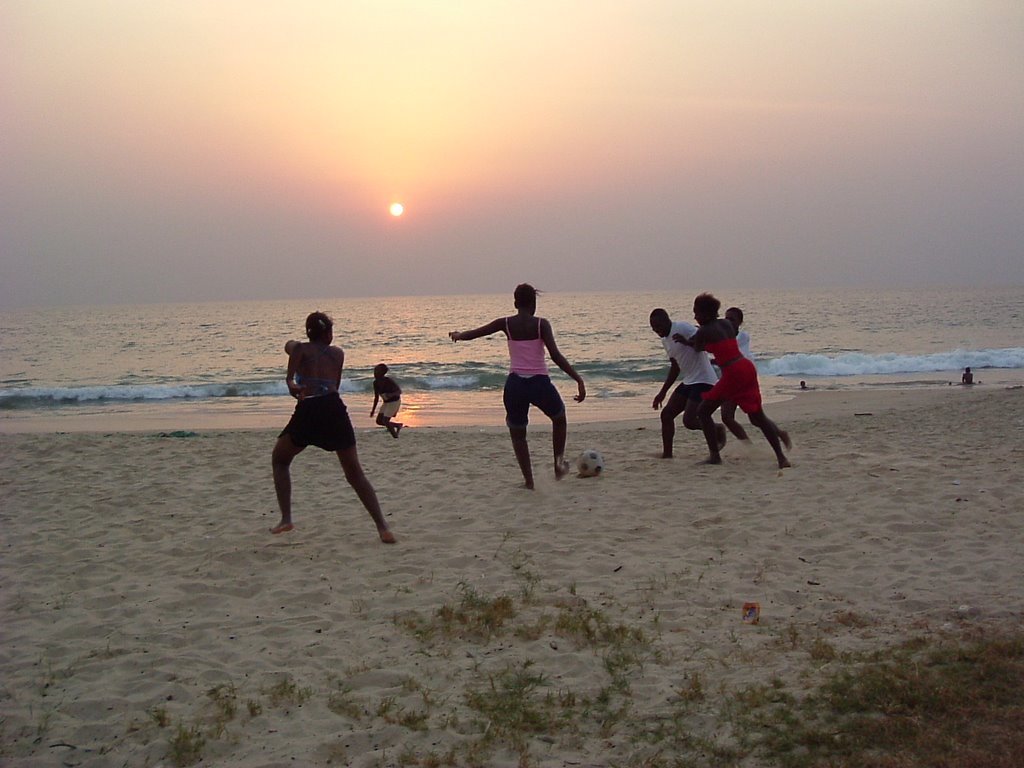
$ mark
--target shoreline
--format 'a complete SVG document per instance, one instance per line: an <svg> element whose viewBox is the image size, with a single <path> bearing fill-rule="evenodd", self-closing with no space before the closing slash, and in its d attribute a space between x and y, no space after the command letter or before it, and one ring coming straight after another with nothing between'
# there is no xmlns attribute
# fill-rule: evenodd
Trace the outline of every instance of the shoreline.
<svg viewBox="0 0 1024 768"><path fill-rule="evenodd" d="M100 408L84 406L77 413L73 407L60 413L9 415L0 419L0 436L24 434L91 434L173 432L281 431L293 411L292 401L283 398L273 404L263 400L181 402L146 404L109 404ZM1024 384L1004 382L990 385L982 383L971 386L885 387L838 389L813 386L806 390L765 396L765 409L773 419L779 414L806 412L807 406L824 411L850 403L861 409L889 407L893 403L911 405L948 396L953 397L1023 388ZM500 392L462 394L459 411L437 399L425 402L423 398L407 397L398 417L410 430L506 430ZM566 401L570 429L649 424L658 427L658 416L647 397L603 399L595 396L580 404ZM358 401L350 397L346 400L357 435L381 430L362 408L353 407ZM533 408L530 430L550 430L550 423ZM747 423L739 411L740 423Z"/></svg>
<svg viewBox="0 0 1024 768"><path fill-rule="evenodd" d="M290 398L226 398L214 400L194 400L71 405L50 411L0 412L0 435L71 433L117 433L175 431L281 430L295 407ZM933 380L907 385L884 380L844 388L812 381L809 389L765 387L765 409L771 413L789 403L813 397L866 399L871 402L900 398L928 398L940 392L991 391L1024 386L1024 371L1003 371L1000 377L965 388L938 374ZM504 429L504 414L500 392L442 392L407 393L398 419L413 429L431 428ZM572 402L566 388L564 394L570 426L620 422L658 420L649 403L656 389L652 386L650 396L614 397L590 396L582 405ZM369 398L348 393L344 395L356 432L378 428L368 414ZM543 428L548 421L534 410L531 426Z"/></svg>

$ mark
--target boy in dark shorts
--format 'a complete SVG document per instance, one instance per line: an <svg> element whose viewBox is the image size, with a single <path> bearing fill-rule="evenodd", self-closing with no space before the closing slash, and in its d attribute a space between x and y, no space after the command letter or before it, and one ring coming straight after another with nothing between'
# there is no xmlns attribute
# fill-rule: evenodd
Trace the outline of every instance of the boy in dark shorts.
<svg viewBox="0 0 1024 768"><path fill-rule="evenodd" d="M670 367L663 384L651 406L656 410L661 407L667 393L681 373L683 378L682 383L674 389L661 413L663 451L662 458L672 458L675 429L675 418L681 414L684 427L689 430L701 430L701 425L696 413L702 401L703 393L709 391L718 380L706 354L675 340L672 335L679 334L689 339L697 332L697 327L682 321L673 322L665 309L657 308L650 313L649 320L652 329L660 338L670 361ZM725 427L716 424L715 428L720 450L726 442Z"/></svg>

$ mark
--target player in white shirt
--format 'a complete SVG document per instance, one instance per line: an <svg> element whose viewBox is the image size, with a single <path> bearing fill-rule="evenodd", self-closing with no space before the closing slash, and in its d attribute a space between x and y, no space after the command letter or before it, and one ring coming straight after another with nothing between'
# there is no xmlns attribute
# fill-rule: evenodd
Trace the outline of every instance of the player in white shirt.
<svg viewBox="0 0 1024 768"><path fill-rule="evenodd" d="M675 429L674 418L683 413L683 426L690 430L701 430L701 425L696 412L702 400L702 394L710 390L717 381L717 377L706 353L698 351L673 339L675 333L687 338L696 333L696 327L686 322L673 322L665 309L657 308L650 313L650 324L654 332L660 337L670 360L670 367L663 385L653 401L652 407L656 410L661 406L669 390L682 373L682 382L672 393L661 412L663 451L662 458L672 458ZM722 425L716 425L720 448L726 443L726 431Z"/></svg>

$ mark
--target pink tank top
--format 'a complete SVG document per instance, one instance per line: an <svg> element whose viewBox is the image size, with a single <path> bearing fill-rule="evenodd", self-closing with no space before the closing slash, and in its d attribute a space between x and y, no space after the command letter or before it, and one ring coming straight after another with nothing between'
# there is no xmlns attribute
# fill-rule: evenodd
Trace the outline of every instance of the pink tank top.
<svg viewBox="0 0 1024 768"><path fill-rule="evenodd" d="M510 372L523 376L542 375L549 375L545 357L545 345L541 335L540 318L537 319L538 338L528 340L513 340L508 330L508 318L506 318L506 329L510 361Z"/></svg>

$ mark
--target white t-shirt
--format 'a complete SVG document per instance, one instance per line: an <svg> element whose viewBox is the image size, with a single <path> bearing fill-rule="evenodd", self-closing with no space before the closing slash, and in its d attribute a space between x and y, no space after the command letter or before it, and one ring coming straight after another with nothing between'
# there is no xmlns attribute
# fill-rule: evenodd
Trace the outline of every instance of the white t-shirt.
<svg viewBox="0 0 1024 768"><path fill-rule="evenodd" d="M753 362L753 357L750 350L750 336L745 330L739 330L737 336L737 341L738 347L742 355Z"/></svg>
<svg viewBox="0 0 1024 768"><path fill-rule="evenodd" d="M718 381L706 352L699 352L688 346L673 339L674 334L678 333L688 339L696 333L697 328L689 323L678 321L672 323L671 329L668 335L662 338L663 345L669 357L678 363L683 383L688 385L697 383L714 384Z"/></svg>

